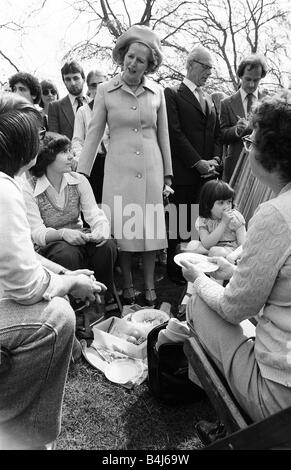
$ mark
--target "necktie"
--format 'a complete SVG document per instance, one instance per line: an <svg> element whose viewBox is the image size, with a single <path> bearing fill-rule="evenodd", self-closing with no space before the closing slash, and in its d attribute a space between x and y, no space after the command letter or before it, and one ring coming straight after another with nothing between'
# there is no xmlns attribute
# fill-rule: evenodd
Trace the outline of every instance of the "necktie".
<svg viewBox="0 0 291 470"><path fill-rule="evenodd" d="M77 112L79 108L83 106L84 102L83 104L83 98L79 96L77 98L76 96L77 106L76 110Z"/></svg>
<svg viewBox="0 0 291 470"><path fill-rule="evenodd" d="M201 107L202 110L205 115L206 109L206 103L203 92L200 87L197 87L196 89L199 95L199 100Z"/></svg>
<svg viewBox="0 0 291 470"><path fill-rule="evenodd" d="M247 114L248 116L250 112L252 107L253 101L253 95L252 93L248 93L246 99L247 97Z"/></svg>

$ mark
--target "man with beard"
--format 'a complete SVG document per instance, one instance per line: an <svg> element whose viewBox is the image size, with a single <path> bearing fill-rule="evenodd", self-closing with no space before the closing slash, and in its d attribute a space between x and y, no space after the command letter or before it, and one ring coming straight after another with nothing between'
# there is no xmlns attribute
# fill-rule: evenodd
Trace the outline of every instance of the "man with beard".
<svg viewBox="0 0 291 470"><path fill-rule="evenodd" d="M63 81L69 93L66 97L50 104L48 111L48 125L49 131L65 135L71 140L73 136L75 114L80 107L87 103L88 99L86 96L83 96L83 91L85 80L85 75L82 67L75 61L65 62L61 70L61 72Z"/></svg>

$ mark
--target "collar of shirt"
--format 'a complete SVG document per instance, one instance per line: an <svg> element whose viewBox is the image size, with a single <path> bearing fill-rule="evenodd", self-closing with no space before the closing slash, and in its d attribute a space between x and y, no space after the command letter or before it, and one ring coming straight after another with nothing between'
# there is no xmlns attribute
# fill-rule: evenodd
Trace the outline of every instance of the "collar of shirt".
<svg viewBox="0 0 291 470"><path fill-rule="evenodd" d="M192 81L185 77L183 80L183 83L189 88L191 92L198 95L197 86L197 85L192 82Z"/></svg>
<svg viewBox="0 0 291 470"><path fill-rule="evenodd" d="M48 188L51 188L55 190L46 176L47 175L43 175L43 176L37 179L37 181L33 194L34 198L41 194L45 192ZM61 186L59 193L60 195L62 192L68 184L72 185L73 184L79 184L80 182L79 178L77 173L65 173L63 176Z"/></svg>
<svg viewBox="0 0 291 470"><path fill-rule="evenodd" d="M77 106L77 103L76 98L78 97L69 93L68 95L73 109L76 110ZM87 104L88 100L87 97L80 95L80 96L83 100L84 104Z"/></svg>
<svg viewBox="0 0 291 470"><path fill-rule="evenodd" d="M240 90L242 102L244 103L246 98L248 94L249 93L245 92L242 88ZM256 89L252 94L257 102L258 99L258 89Z"/></svg>

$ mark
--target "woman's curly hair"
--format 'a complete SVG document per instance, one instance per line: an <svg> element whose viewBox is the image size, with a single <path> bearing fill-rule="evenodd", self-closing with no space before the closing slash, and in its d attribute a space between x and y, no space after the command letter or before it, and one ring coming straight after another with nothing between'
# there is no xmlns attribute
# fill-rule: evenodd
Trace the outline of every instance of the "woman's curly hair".
<svg viewBox="0 0 291 470"><path fill-rule="evenodd" d="M256 131L255 138L255 144L258 151L256 155L256 160L262 165L264 169L270 172L276 169L279 173L283 181L287 182L291 181L291 92L285 89L284 91L271 97L266 97L256 108L253 113L252 119L252 123Z"/></svg>
<svg viewBox="0 0 291 470"><path fill-rule="evenodd" d="M51 132L48 132L45 137L42 145L38 154L37 160L35 166L30 169L30 173L34 176L38 178L46 174L46 170L49 165L55 161L57 154L67 149L71 146L71 142L67 136Z"/></svg>

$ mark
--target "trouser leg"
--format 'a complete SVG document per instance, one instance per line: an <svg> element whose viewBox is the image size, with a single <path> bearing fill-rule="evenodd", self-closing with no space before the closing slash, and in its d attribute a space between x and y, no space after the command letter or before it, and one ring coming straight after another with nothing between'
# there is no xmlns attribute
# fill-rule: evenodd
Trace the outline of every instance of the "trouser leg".
<svg viewBox="0 0 291 470"><path fill-rule="evenodd" d="M72 270L87 268L87 257L86 252L85 245L72 245L64 241L59 241L50 243L45 247L41 249L41 254L47 258L63 266L67 269Z"/></svg>
<svg viewBox="0 0 291 470"><path fill-rule="evenodd" d="M11 355L11 369L0 383L0 449L10 448L21 449L36 447L55 440L60 432L61 422L61 413L66 379L71 356L75 325L75 315L70 305L65 299L56 297L50 302L42 302L29 306L19 305L12 301L0 301L0 337L1 345L8 349Z"/></svg>
<svg viewBox="0 0 291 470"><path fill-rule="evenodd" d="M114 267L117 257L117 248L116 243L113 239L109 239L105 244L100 247L96 247L96 244L92 243L86 243L86 249L88 260L88 267L94 270L95 276L97 280L104 283L107 287L106 297L109 298L112 294L112 288L114 280Z"/></svg>
<svg viewBox="0 0 291 470"><path fill-rule="evenodd" d="M202 345L224 375L234 395L242 407L254 421L262 419L288 406L291 406L291 389L275 382L265 379L261 375L260 370L255 355L254 347L255 343L246 331L244 322L238 325L234 325L224 320L214 311L195 293L187 304L187 318L195 330Z"/></svg>

